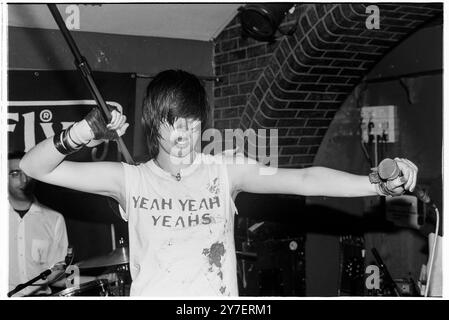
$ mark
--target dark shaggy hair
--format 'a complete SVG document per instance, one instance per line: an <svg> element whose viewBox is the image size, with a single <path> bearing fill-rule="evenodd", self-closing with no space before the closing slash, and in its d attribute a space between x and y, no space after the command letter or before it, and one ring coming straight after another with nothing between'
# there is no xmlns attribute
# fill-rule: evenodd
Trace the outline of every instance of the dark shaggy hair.
<svg viewBox="0 0 449 320"><path fill-rule="evenodd" d="M158 73L148 86L145 98L143 104L143 112L142 119L145 130L150 160L154 158L158 155L159 149L159 141L160 137L159 130L161 123L165 121L172 125L179 118L190 118L201 121L203 127L208 120L209 110L209 106L205 89L199 79L194 75L182 70L168 70Z"/></svg>

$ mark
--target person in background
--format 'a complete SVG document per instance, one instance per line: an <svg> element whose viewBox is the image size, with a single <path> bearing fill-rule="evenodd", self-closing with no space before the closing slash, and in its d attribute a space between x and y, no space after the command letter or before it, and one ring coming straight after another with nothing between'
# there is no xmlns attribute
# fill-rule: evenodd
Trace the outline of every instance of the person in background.
<svg viewBox="0 0 449 320"><path fill-rule="evenodd" d="M18 166L25 152L13 152L8 155L8 188L9 210L9 291L13 290L17 285L27 282L58 263L63 261L67 253L68 241L65 220L61 214L39 203L34 196L34 180L25 174ZM13 297L33 295L48 295L52 293L50 287L45 284L55 281L52 286L62 286L64 282L57 279L59 272L54 272L45 280L39 281L15 294Z"/></svg>

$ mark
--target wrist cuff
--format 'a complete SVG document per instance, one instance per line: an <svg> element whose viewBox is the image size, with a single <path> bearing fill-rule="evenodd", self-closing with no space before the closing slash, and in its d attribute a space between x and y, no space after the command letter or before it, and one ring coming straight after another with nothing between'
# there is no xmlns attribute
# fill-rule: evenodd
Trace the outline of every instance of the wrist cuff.
<svg viewBox="0 0 449 320"><path fill-rule="evenodd" d="M53 140L54 145L57 150L62 154L65 155L69 155L81 149L84 145L84 144L79 145L72 141L72 143L68 141L71 140L69 134L70 126L67 130L63 130L59 133L54 135Z"/></svg>
<svg viewBox="0 0 449 320"><path fill-rule="evenodd" d="M75 145L85 145L89 143L94 135L89 125L85 126L90 129L90 139L85 137L83 138L79 131L84 129L85 131L85 128L80 128L80 124L81 123L77 122L68 129L69 131L69 136Z"/></svg>

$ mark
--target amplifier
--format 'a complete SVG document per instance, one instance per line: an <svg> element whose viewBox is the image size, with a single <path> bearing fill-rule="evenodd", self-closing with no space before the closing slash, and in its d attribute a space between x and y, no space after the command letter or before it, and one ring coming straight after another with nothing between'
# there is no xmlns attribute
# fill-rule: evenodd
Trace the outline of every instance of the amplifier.
<svg viewBox="0 0 449 320"><path fill-rule="evenodd" d="M305 296L305 237L300 237L281 239L275 239L262 241L246 242L242 243L242 252L251 252L256 255L255 259L251 256L238 255L238 268L239 294L242 296Z"/></svg>

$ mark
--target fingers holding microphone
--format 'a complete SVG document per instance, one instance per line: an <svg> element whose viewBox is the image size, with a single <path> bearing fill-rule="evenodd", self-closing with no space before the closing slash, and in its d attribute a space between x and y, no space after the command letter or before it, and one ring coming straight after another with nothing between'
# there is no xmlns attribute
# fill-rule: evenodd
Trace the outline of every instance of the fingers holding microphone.
<svg viewBox="0 0 449 320"><path fill-rule="evenodd" d="M401 181L404 186L404 189L409 191L411 192L415 189L417 181L418 168L417 167L414 163L407 159L400 158L396 158L394 159L398 166L402 174L402 181Z"/></svg>
<svg viewBox="0 0 449 320"><path fill-rule="evenodd" d="M376 183L378 194L388 196L397 196L402 194L406 191L413 192L416 186L418 169L416 165L408 159L398 158L393 159L385 158L379 165L370 175L370 179L371 183Z"/></svg>

